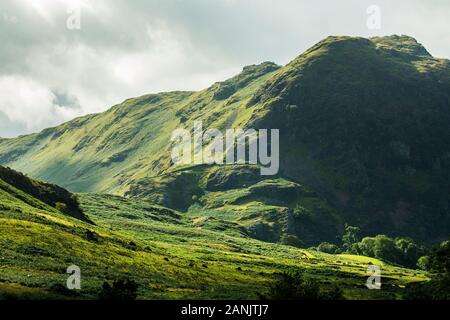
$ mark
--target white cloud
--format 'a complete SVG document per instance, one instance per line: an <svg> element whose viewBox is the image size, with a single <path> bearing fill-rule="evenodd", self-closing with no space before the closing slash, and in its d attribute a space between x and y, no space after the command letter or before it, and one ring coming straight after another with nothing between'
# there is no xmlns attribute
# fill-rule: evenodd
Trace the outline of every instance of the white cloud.
<svg viewBox="0 0 450 320"><path fill-rule="evenodd" d="M284 64L321 39L331 34L370 36L375 34L366 28L367 6L374 4L372 0L316 0L312 1L282 0L94 0L1 0L0 5L0 76L2 83L0 102L0 136L36 131L66 120L76 115L102 111L127 98L155 92L175 90L197 90L236 74L243 66L268 60ZM415 37L426 46L433 55L450 58L450 42L444 40L450 36L448 15L450 2L443 0L425 1L417 0L377 0L382 12L381 30L377 30L377 34L408 34ZM65 27L69 8L81 4L81 30L69 30ZM54 91L75 97L77 104L76 108L54 105ZM25 88L23 97L17 98L18 90L15 85Z"/></svg>
<svg viewBox="0 0 450 320"><path fill-rule="evenodd" d="M77 110L66 106L62 106L55 103L57 97L52 91L33 80L19 77L9 76L0 77L0 100L1 110L11 123L17 124L20 127L24 128L29 132L40 128L44 125L54 125L70 119L77 115Z"/></svg>

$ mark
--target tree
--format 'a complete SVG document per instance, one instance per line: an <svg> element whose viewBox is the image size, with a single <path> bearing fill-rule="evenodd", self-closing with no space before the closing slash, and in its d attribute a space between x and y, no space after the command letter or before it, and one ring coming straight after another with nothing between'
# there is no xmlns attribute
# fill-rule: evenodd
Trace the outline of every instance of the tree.
<svg viewBox="0 0 450 320"><path fill-rule="evenodd" d="M428 271L436 274L442 278L446 278L450 279L450 241L445 241L439 246L433 248L431 252L428 256L427 269Z"/></svg>
<svg viewBox="0 0 450 320"><path fill-rule="evenodd" d="M417 266L418 259L426 253L426 248L419 246L411 239L407 238L398 238L394 239L384 235L378 235L375 237L366 237L359 242L353 245L353 250L358 254L376 258L389 262L394 263L413 268Z"/></svg>
<svg viewBox="0 0 450 320"><path fill-rule="evenodd" d="M410 238L396 238L396 246L400 249L403 254L402 257L402 261L397 262L405 266L413 268L417 266L420 258L425 255L429 251L425 247L417 244Z"/></svg>
<svg viewBox="0 0 450 320"><path fill-rule="evenodd" d="M351 226L347 224L346 223L344 234L342 238L343 247L344 251L349 252L349 253L353 252L353 245L359 241L360 228L358 227Z"/></svg>
<svg viewBox="0 0 450 320"><path fill-rule="evenodd" d="M431 280L424 283L418 283L409 285L406 289L405 299L414 300L450 300L450 292L448 289L450 286L450 241L445 241L440 245L433 248L428 256L423 257L419 259L419 264L428 271L431 273Z"/></svg>

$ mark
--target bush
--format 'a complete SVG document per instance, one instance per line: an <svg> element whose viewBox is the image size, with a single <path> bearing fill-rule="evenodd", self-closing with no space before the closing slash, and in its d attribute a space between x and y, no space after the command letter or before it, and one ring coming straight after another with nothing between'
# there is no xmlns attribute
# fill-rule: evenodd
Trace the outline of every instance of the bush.
<svg viewBox="0 0 450 320"><path fill-rule="evenodd" d="M273 284L269 291L268 296L262 298L273 300L339 300L343 299L342 290L334 285L330 286L326 289L322 288L317 281L304 275L303 272L297 270L292 272L282 273L279 280Z"/></svg>
<svg viewBox="0 0 450 320"><path fill-rule="evenodd" d="M69 211L68 207L65 203L57 202L55 205L55 207L59 212L64 213L68 213Z"/></svg>
<svg viewBox="0 0 450 320"><path fill-rule="evenodd" d="M302 247L303 243L299 240L297 236L289 234L283 234L280 239L280 243L291 246L298 247Z"/></svg>
<svg viewBox="0 0 450 320"><path fill-rule="evenodd" d="M91 242L99 242L100 240L100 235L99 235L95 232L92 231L88 229L86 231L85 229L85 234L84 234L86 239Z"/></svg>
<svg viewBox="0 0 450 320"><path fill-rule="evenodd" d="M136 300L137 296L138 284L134 280L124 279L115 280L111 286L108 282L104 283L100 292L99 293L99 300L116 300L125 301Z"/></svg>
<svg viewBox="0 0 450 320"><path fill-rule="evenodd" d="M448 278L440 279L435 278L427 282L419 283L413 283L408 285L405 290L405 294L403 295L403 299L408 300L450 300L450 292L448 288L450 287L450 281Z"/></svg>
<svg viewBox="0 0 450 320"><path fill-rule="evenodd" d="M341 252L341 250L337 245L330 243L326 242L322 242L317 248L318 251L331 254L336 254Z"/></svg>
<svg viewBox="0 0 450 320"><path fill-rule="evenodd" d="M417 263L417 267L422 270L426 271L428 269L429 261L429 257L427 256L423 256L419 258Z"/></svg>

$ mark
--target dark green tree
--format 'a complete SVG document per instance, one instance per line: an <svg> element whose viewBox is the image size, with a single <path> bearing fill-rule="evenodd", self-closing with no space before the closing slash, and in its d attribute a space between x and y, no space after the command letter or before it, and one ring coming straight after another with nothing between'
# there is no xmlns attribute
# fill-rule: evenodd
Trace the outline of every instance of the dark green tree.
<svg viewBox="0 0 450 320"><path fill-rule="evenodd" d="M416 244L412 239L406 238L398 238L394 239L384 235L378 235L375 237L365 237L360 242L353 245L354 252L358 254L376 258L389 262L412 268L416 267L420 257L426 254L426 249L423 247Z"/></svg>
<svg viewBox="0 0 450 320"><path fill-rule="evenodd" d="M444 241L441 245L434 248L432 250L428 257L427 265L426 266L428 271L435 274L441 278L450 278L450 241Z"/></svg>
<svg viewBox="0 0 450 320"><path fill-rule="evenodd" d="M345 226L344 236L343 234L342 238L342 242L344 251L350 253L354 251L353 249L353 245L358 242L360 238L359 233L360 235L360 228L358 227L351 226L347 224Z"/></svg>
<svg viewBox="0 0 450 320"><path fill-rule="evenodd" d="M430 272L432 279L428 282L409 285L406 289L405 299L414 300L450 300L450 241L445 241L440 245L433 248L428 256L420 259L420 262L425 269Z"/></svg>

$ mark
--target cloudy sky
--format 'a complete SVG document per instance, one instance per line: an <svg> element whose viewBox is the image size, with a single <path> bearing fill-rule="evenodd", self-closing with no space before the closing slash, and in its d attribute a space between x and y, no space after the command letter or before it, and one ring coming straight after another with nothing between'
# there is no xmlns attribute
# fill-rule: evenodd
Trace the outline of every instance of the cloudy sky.
<svg viewBox="0 0 450 320"><path fill-rule="evenodd" d="M246 65L270 60L283 65L312 45L329 35L350 35L367 36L397 34L406 34L416 37L434 56L450 58L450 1L446 0L369 0L108 0L0 0L0 137L9 137L32 132L67 121L77 116L105 110L127 98L144 94L172 90L198 90L238 73ZM381 13L381 29L371 29L366 25L370 15L366 10L372 5L377 5Z"/></svg>

